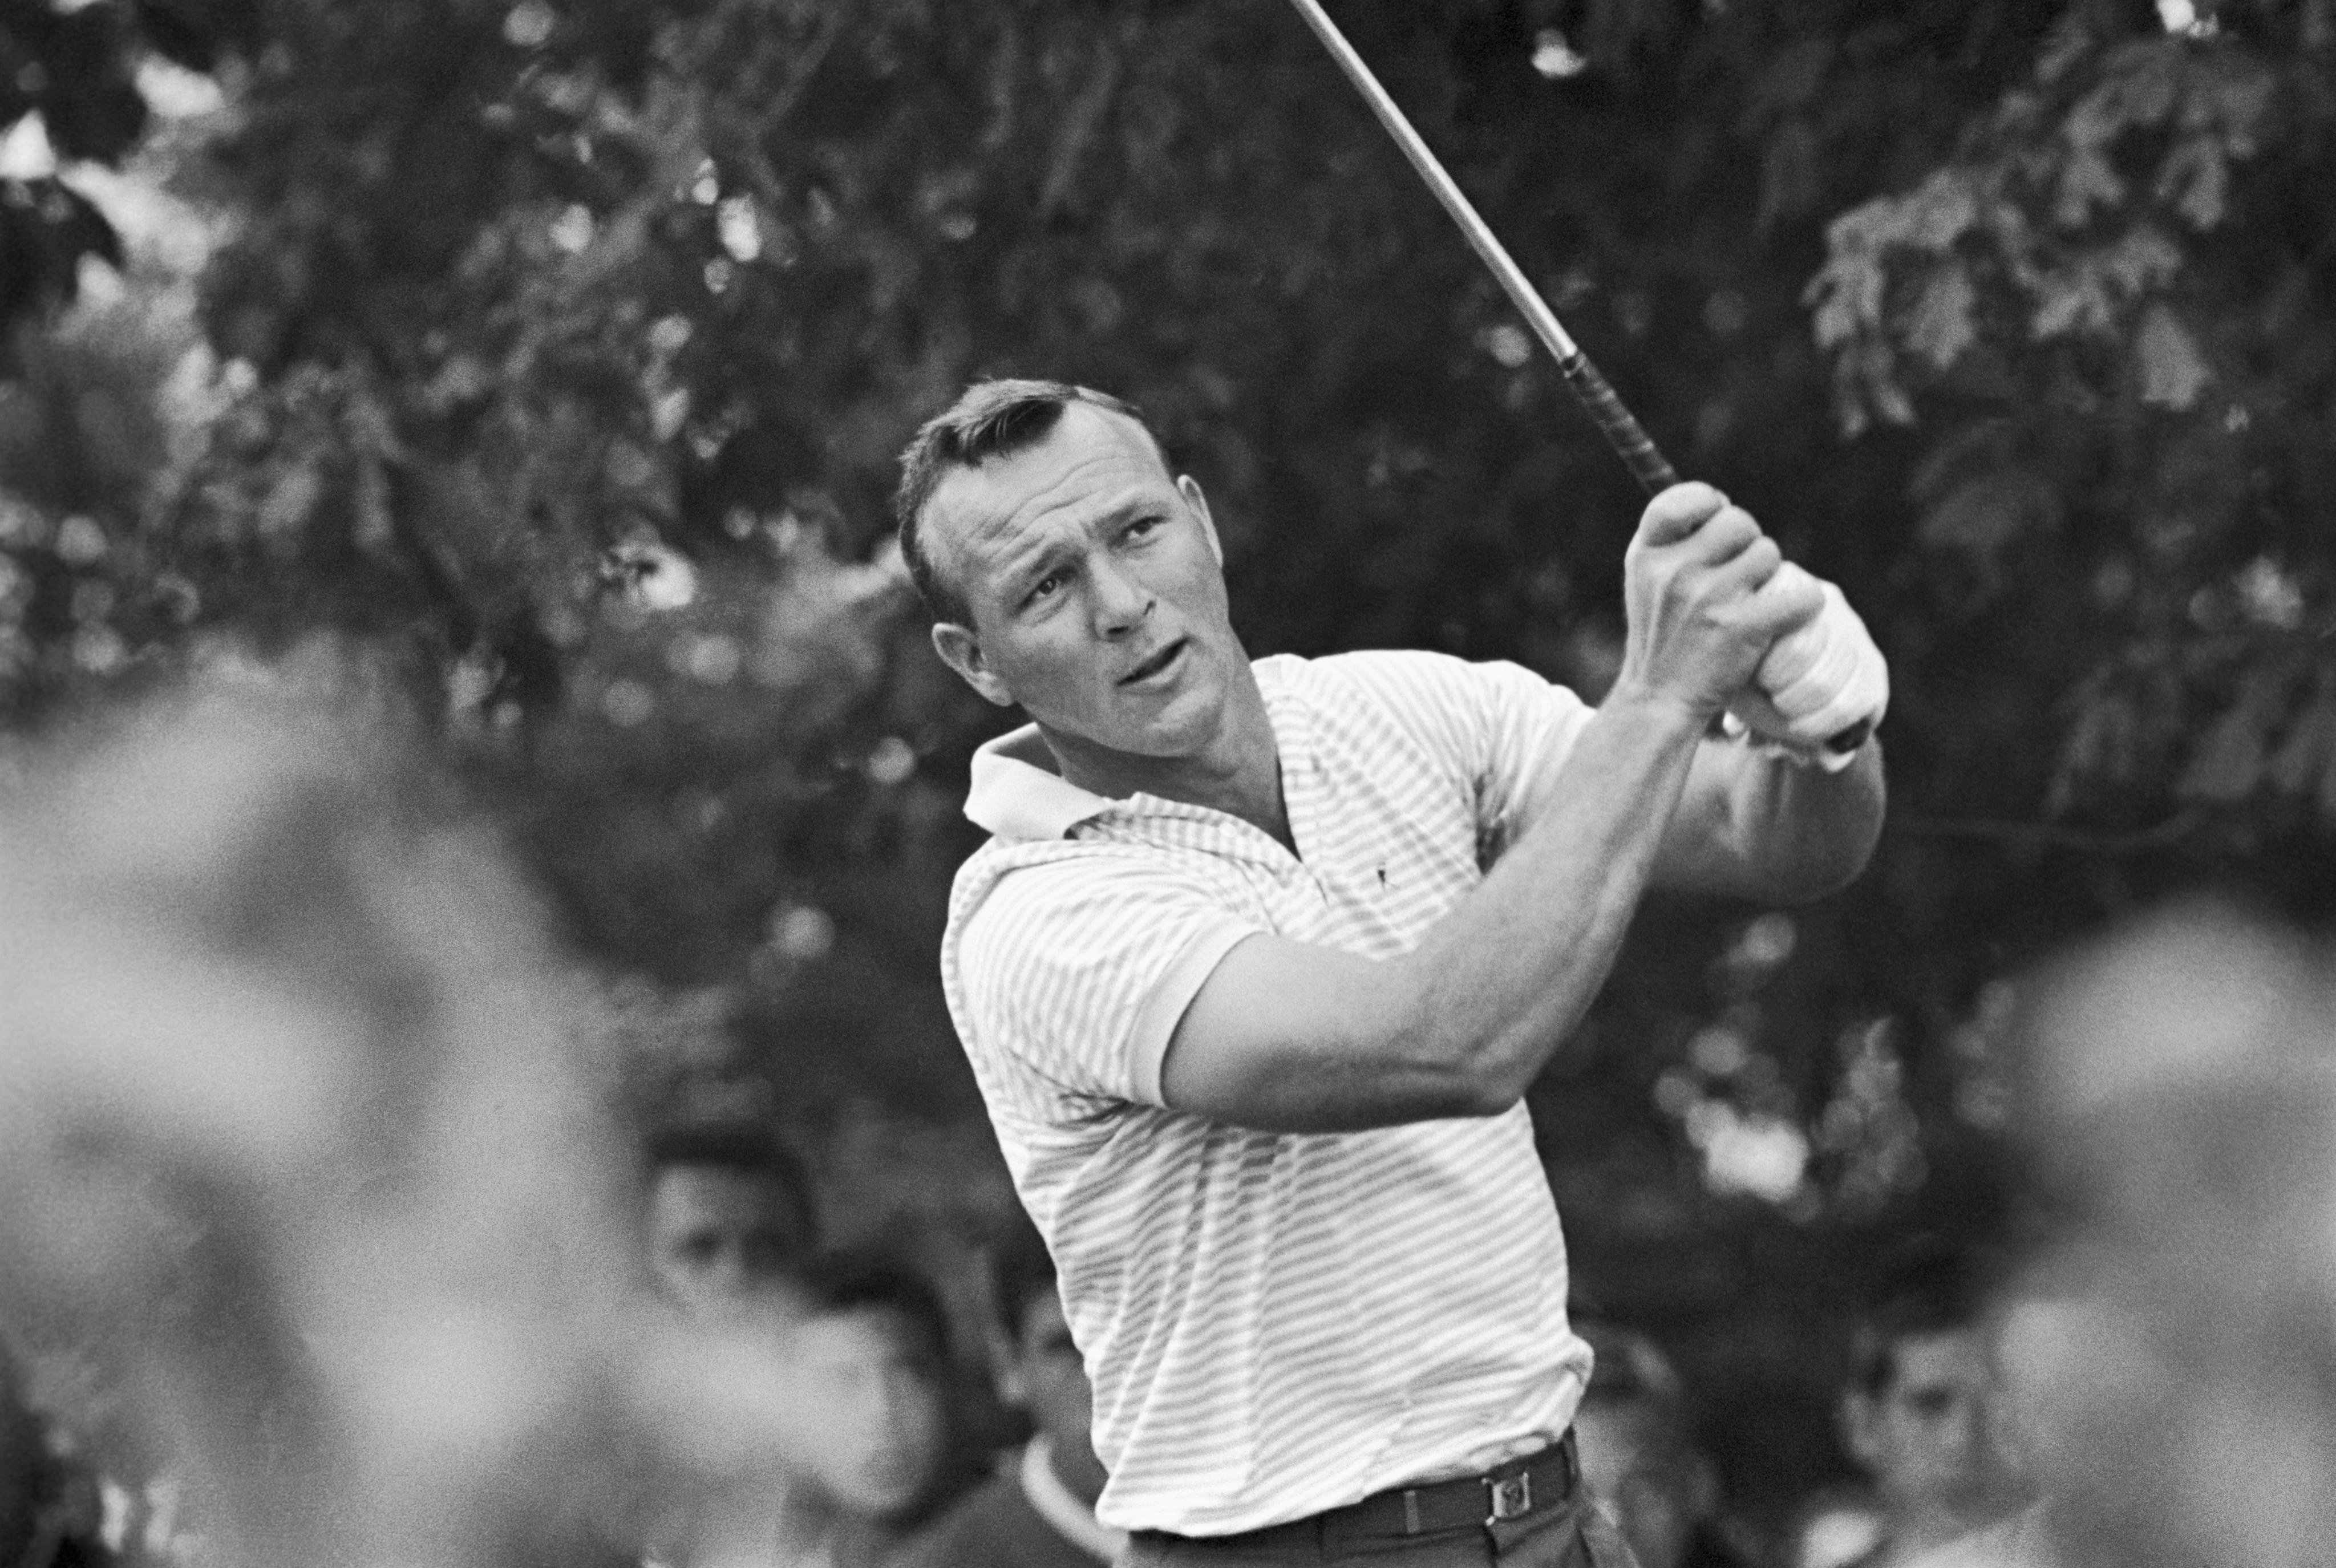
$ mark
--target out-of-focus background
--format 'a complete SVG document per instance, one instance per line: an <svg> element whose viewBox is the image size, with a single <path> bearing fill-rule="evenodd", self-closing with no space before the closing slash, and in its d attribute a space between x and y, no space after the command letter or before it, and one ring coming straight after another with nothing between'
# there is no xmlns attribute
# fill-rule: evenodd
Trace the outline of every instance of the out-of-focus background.
<svg viewBox="0 0 2336 1568"><path fill-rule="evenodd" d="M1005 724L935 662L887 537L893 453L975 375L1058 375L1136 401L1225 526L1236 621L1254 654L1404 645L1520 662L1597 696L1620 657L1619 562L1640 500L1486 277L1281 0L12 0L0 9L0 796L19 994L0 1072L19 1072L25 1257L10 1310L37 1401L131 1491L165 1471L134 1412L232 1407L122 1353L244 1292L286 1302L302 1334L249 1330L254 1367L308 1344L324 1408L421 1409L349 1381L297 1281L335 1246L429 1252L397 1300L472 1301L484 1337L434 1345L567 1344L467 1442L527 1447L556 1388L655 1446L653 1398L577 1391L589 1345L642 1343L620 1291L575 1291L632 1269L632 1167L646 1139L764 1128L808 1170L822 1235L919 1259L978 1361L977 1260L1014 1203L941 1003L934 957L950 873L978 837L958 812L970 749ZM2045 957L2187 892L2246 909L2281 952L2336 896L2336 5L2327 1L1348 0L1338 18L1681 470L1720 485L1858 607L1893 664L1890 829L1860 884L1805 911L1652 905L1589 1023L1532 1097L1587 1312L1657 1337L1678 1367L1742 1540L1775 1553L1824 1500L1867 1486L1838 1418L1854 1317L1905 1244L2017 1245L2048 1205L2019 1147L2020 976ZM321 1485L253 1451L274 1405L219 1460L296 1496ZM243 1285L153 1261L200 1232L254 1271ZM112 1173L102 1202L54 1174L78 1159Z"/></svg>

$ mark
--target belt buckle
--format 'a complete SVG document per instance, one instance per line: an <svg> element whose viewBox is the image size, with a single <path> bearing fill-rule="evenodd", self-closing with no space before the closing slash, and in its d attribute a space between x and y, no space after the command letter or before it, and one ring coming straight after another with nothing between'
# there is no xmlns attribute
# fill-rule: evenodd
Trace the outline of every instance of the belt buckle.
<svg viewBox="0 0 2336 1568"><path fill-rule="evenodd" d="M1530 1472L1521 1472L1514 1475L1502 1479L1486 1478L1490 1512L1486 1524L1515 1519L1532 1511L1533 1505L1532 1485Z"/></svg>

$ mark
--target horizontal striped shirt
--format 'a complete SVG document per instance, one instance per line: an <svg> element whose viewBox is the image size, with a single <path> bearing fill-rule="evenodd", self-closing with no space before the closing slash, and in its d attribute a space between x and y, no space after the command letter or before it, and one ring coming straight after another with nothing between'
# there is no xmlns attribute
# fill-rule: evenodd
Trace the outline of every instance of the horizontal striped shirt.
<svg viewBox="0 0 2336 1568"><path fill-rule="evenodd" d="M1251 823L1214 809L1145 794L1105 800L1060 778L1034 727L1000 738L977 755L968 813L994 834L958 874L941 958L948 999L1019 1193L1055 1254L1069 1323L1095 1385L1095 1445L1111 1474L1096 1514L1108 1525L1202 1536L1301 1518L1401 1484L1477 1472L1562 1435L1586 1381L1590 1352L1567 1326L1564 1242L1525 1110L1330 1135L1260 1133L1164 1107L1160 1066L1181 1013L1230 948L1260 931L1380 959L1407 952L1480 879L1533 783L1556 766L1590 716L1577 697L1522 668L1416 652L1257 660L1298 856Z"/></svg>

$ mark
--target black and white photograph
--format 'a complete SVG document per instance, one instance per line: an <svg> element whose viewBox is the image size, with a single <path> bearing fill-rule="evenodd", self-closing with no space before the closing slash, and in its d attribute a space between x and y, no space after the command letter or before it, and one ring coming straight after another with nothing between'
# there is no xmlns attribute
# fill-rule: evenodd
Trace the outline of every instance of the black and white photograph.
<svg viewBox="0 0 2336 1568"><path fill-rule="evenodd" d="M0 1568L2336 1568L2336 0L0 0Z"/></svg>

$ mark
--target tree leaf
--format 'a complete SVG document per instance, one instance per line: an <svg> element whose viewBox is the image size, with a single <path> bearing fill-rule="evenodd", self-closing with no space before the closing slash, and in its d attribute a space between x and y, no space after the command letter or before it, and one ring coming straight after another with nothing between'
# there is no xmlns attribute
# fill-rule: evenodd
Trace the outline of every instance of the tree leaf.
<svg viewBox="0 0 2336 1568"><path fill-rule="evenodd" d="M2096 207L2113 208L2125 200L2126 184L2100 152L2086 146L2073 151L2062 166L2055 191L2054 220L2064 229L2078 229L2089 221Z"/></svg>
<svg viewBox="0 0 2336 1568"><path fill-rule="evenodd" d="M1783 49L1761 73L1751 90L1755 109L1771 112L1802 107L1814 100L1833 62L1837 47L1830 37L1805 38Z"/></svg>
<svg viewBox="0 0 2336 1568"><path fill-rule="evenodd" d="M2146 404L2179 410L2190 407L2211 378L2211 370L2189 333L2163 301L2156 301L2144 313L2136 345L2141 370L2141 398Z"/></svg>
<svg viewBox="0 0 2336 1568"><path fill-rule="evenodd" d="M2002 579L2001 557L2022 539L2057 531L2062 514L2059 496L2045 479L2026 468L2013 467L1983 472L1951 491L1923 516L1918 529L1919 539L1931 550L1957 552L1970 558L1983 593L1991 593Z"/></svg>
<svg viewBox="0 0 2336 1568"><path fill-rule="evenodd" d="M1903 336L1908 348L1939 372L1950 368L1978 336L1973 313L1977 297L1967 269L1958 261L1951 260L1933 270L1907 320Z"/></svg>
<svg viewBox="0 0 2336 1568"><path fill-rule="evenodd" d="M2263 781L2266 768L2267 733L2276 703L2280 684L2272 672L2258 668L2250 675L2237 701L2205 732L2175 785L2176 796L2230 804L2244 799Z"/></svg>
<svg viewBox="0 0 2336 1568"><path fill-rule="evenodd" d="M1778 219L1797 217L1814 209L1819 193L1818 149L1815 136L1806 119L1796 115L1785 120L1767 141L1763 161L1758 224L1765 232Z"/></svg>
<svg viewBox="0 0 2336 1568"><path fill-rule="evenodd" d="M2273 787L2284 794L2298 795L2315 785L2323 776L2336 750L2336 693L2323 690L2316 700L2297 717L2268 765L2267 774Z"/></svg>
<svg viewBox="0 0 2336 1568"><path fill-rule="evenodd" d="M303 527L312 514L322 492L322 478L313 463L295 462L274 482L258 512L262 532L277 535L289 534Z"/></svg>
<svg viewBox="0 0 2336 1568"><path fill-rule="evenodd" d="M2203 230L2214 227L2224 214L2229 177L2228 160L2222 145L2208 136L2193 134L2177 142L2162 165L2154 187L2157 199L2170 203L2194 228Z"/></svg>

